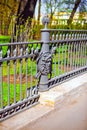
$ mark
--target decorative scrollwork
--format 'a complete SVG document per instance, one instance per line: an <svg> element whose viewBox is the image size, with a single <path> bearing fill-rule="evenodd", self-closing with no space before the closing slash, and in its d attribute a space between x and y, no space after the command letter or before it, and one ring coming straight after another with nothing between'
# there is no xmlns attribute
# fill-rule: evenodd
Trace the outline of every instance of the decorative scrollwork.
<svg viewBox="0 0 87 130"><path fill-rule="evenodd" d="M39 95L35 95L31 98L28 98L23 101L21 101L15 104L1 110L0 113L0 121L1 121L19 112L32 106L37 104L39 99Z"/></svg>
<svg viewBox="0 0 87 130"><path fill-rule="evenodd" d="M40 53L40 54L37 60L37 71L36 78L38 78L42 75L40 74L44 75L47 75L51 72L52 66L51 67L52 63L52 57L50 52L46 52L44 53Z"/></svg>

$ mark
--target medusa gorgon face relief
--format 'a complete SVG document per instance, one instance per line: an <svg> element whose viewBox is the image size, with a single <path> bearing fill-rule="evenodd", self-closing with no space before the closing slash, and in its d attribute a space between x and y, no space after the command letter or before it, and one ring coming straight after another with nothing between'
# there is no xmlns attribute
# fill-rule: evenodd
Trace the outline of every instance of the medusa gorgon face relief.
<svg viewBox="0 0 87 130"><path fill-rule="evenodd" d="M49 52L44 52L46 53L41 53L38 58L37 63L38 67L37 65L37 69L38 73L45 75L49 74L51 71L51 66L52 60L51 53Z"/></svg>

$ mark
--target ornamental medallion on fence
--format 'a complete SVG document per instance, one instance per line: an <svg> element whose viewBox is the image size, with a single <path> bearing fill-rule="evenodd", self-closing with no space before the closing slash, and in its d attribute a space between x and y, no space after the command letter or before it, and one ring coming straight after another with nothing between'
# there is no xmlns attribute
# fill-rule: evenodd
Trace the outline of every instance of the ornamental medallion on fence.
<svg viewBox="0 0 87 130"><path fill-rule="evenodd" d="M40 53L40 54L37 60L37 71L36 78L38 78L42 75L49 75L47 74L51 73L52 67L52 56L50 52L46 52L44 53Z"/></svg>

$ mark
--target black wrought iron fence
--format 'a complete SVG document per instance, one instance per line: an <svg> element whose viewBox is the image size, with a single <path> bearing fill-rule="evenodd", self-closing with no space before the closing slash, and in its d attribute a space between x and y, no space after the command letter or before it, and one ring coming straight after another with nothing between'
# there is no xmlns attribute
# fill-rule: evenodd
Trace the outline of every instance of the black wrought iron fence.
<svg viewBox="0 0 87 130"><path fill-rule="evenodd" d="M45 26L46 27L42 30L41 31L43 44L41 52L39 59L38 66L39 66L39 70L38 70L41 74L39 86L39 91L44 91L49 90L49 88L55 85L61 81L63 81L68 78L72 76L76 75L81 72L83 72L87 70L87 30L65 30L49 29L48 30L47 25L49 22L49 18L44 16L43 23ZM45 59L47 60L44 60ZM44 69L41 69L42 68Z"/></svg>
<svg viewBox="0 0 87 130"><path fill-rule="evenodd" d="M47 25L49 22L49 18L44 16L43 23L45 26L45 28L41 30L41 41L33 42L25 42L4 44L0 44L0 121L5 119L18 112L28 108L38 103L39 96L38 94L38 90L41 91L45 91L74 76L78 75L79 73L86 72L87 70L87 31L70 30L61 30L49 29L48 30Z"/></svg>
<svg viewBox="0 0 87 130"><path fill-rule="evenodd" d="M83 72L86 72L87 70L87 39L75 39L73 40L56 40L52 41L49 43L51 47L49 48L54 48L54 53L52 57L52 67L51 78L48 82L48 88L50 88L66 80Z"/></svg>
<svg viewBox="0 0 87 130"><path fill-rule="evenodd" d="M7 44L0 44L0 120L6 119L8 117L14 114L38 103L39 96L37 87L38 81L35 77L35 76L37 72L37 67L35 59L36 59L40 51L42 43L42 42L37 41L39 42L33 42L27 43L29 42L21 43L17 43L11 44L13 43ZM5 47L7 49L5 55L4 51Z"/></svg>

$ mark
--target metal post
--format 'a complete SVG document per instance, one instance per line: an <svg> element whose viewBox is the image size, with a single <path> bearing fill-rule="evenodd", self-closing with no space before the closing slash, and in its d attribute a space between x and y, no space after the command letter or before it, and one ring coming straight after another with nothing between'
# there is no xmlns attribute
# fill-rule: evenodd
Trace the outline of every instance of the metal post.
<svg viewBox="0 0 87 130"><path fill-rule="evenodd" d="M44 18L43 16L42 22L45 26L45 28L41 30L41 40L43 43L41 51L38 58L37 65L37 72L39 73L37 73L39 76L40 81L39 84L39 91L45 91L49 89L48 86L48 74L50 73L51 69L51 53L49 49L49 44L48 43L50 40L50 33L48 29L47 30L47 26L49 22L49 19L46 15Z"/></svg>

